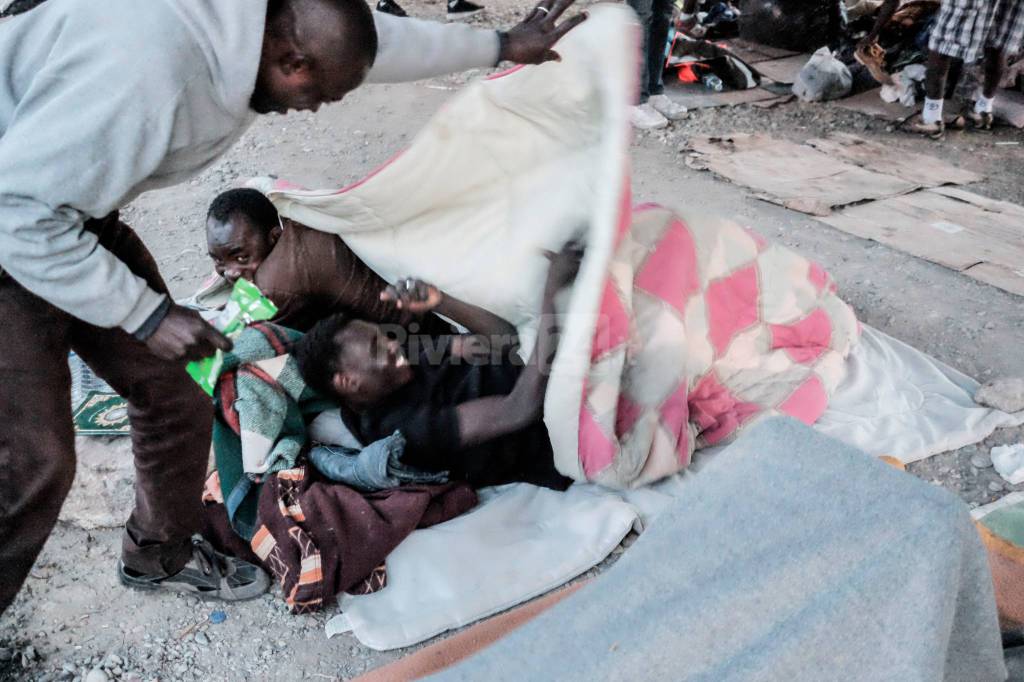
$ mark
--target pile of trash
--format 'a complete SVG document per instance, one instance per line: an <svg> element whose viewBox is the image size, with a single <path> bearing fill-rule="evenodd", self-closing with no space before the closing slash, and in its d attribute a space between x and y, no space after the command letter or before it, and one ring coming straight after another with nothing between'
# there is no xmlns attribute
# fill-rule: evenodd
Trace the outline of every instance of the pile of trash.
<svg viewBox="0 0 1024 682"><path fill-rule="evenodd" d="M875 26L882 3L878 0L840 0L834 3L836 19L817 38L820 47L802 70L792 92L805 101L818 101L838 99L882 86L880 94L885 102L898 102L907 107L912 107L923 97L924 65L928 50L929 36L940 6L939 0L911 0L901 5L886 22L875 30ZM956 84L959 74L952 74L951 84Z"/></svg>
<svg viewBox="0 0 1024 682"><path fill-rule="evenodd" d="M695 21L692 26L676 24L670 31L669 38L670 46L673 38L679 30L684 30L691 38L710 40L724 40L739 36L739 22L741 10L728 0L697 0ZM683 14L683 0L675 0L674 4L677 14Z"/></svg>
<svg viewBox="0 0 1024 682"><path fill-rule="evenodd" d="M739 23L739 37L750 42L801 53L812 52L825 44L833 47L843 32L844 10L840 0L740 0L741 19ZM869 2L880 2L880 0L865 0Z"/></svg>
<svg viewBox="0 0 1024 682"><path fill-rule="evenodd" d="M667 61L667 68L676 72L679 81L685 83L701 82L708 90L719 91L726 89L742 90L757 87L761 82L761 76L753 67L742 60L725 46L717 44L707 39L695 38L677 31L671 44Z"/></svg>
<svg viewBox="0 0 1024 682"><path fill-rule="evenodd" d="M879 95L885 102L894 103L910 108L924 100L925 65L931 32L936 22L941 4L939 0L910 0L901 4L888 19L877 26L881 4L878 0L839 0L838 7L841 18L838 31L818 36L823 46L806 66L807 78L827 81L834 86L827 95L817 99L834 99L855 94L881 86ZM954 62L947 80L946 98L964 102L971 101L981 81L981 65ZM1006 71L1001 87L1024 90L1024 55ZM815 97L807 97L795 87L793 92L807 101L815 101Z"/></svg>
<svg viewBox="0 0 1024 682"><path fill-rule="evenodd" d="M927 56L929 37L940 7L938 0L911 0L898 8L887 22L879 28L877 35L873 35L872 28L876 20L874 15L866 15L850 25L849 38L844 46L844 54L868 72L874 81L883 86L880 94L884 101L901 103L904 107L912 107L923 97L924 65ZM955 84L958 78L954 77L949 80Z"/></svg>
<svg viewBox="0 0 1024 682"><path fill-rule="evenodd" d="M752 89L763 85L758 63L744 61L744 51L729 49L737 37L741 44L763 46L790 54L813 53L792 83L792 93L804 101L812 102L838 99L877 89L882 100L911 109L923 101L925 72L929 38L939 12L940 0L907 0L894 11L880 0L740 0L700 0L696 17L675 22L666 47L666 68L682 83L701 83L711 91ZM963 103L972 101L981 79L980 65L955 63L949 75L946 97ZM1024 91L1024 54L1008 68L1001 87ZM675 0L682 18L682 2Z"/></svg>
<svg viewBox="0 0 1024 682"><path fill-rule="evenodd" d="M675 0L675 12L677 19L670 28L666 50L666 70L675 73L681 83L702 83L708 90L719 92L728 89L750 89L760 84L760 77L758 73L729 50L724 43L716 42L738 37L741 11L728 0L698 0L695 16L687 21L682 20L683 12L683 0Z"/></svg>

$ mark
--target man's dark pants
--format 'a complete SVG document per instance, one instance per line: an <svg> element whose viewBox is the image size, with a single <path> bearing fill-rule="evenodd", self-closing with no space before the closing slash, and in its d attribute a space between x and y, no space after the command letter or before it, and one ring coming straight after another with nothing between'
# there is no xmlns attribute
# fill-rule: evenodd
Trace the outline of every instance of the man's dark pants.
<svg viewBox="0 0 1024 682"><path fill-rule="evenodd" d="M56 521L75 474L74 434L71 416L68 353L71 349L128 401L136 475L136 506L127 522L122 555L127 568L147 574L177 573L191 557L190 537L202 528L201 491L207 465L213 416L210 400L187 375L182 364L159 360L126 331L91 326L56 308L24 289L8 275L0 272L0 566L0 613L13 601ZM157 291L167 291L153 258L136 234L114 215L87 223L86 228L99 236L100 242Z"/></svg>

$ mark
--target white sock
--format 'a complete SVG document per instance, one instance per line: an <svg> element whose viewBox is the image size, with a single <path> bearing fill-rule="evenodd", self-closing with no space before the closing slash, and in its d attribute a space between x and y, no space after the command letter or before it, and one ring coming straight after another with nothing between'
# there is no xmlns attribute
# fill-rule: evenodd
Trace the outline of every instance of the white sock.
<svg viewBox="0 0 1024 682"><path fill-rule="evenodd" d="M922 111L922 118L925 123L936 123L942 121L943 103L942 99L934 99L925 98L924 103L924 107Z"/></svg>
<svg viewBox="0 0 1024 682"><path fill-rule="evenodd" d="M977 113L992 113L993 109L994 98L988 98L979 93L975 101L974 110Z"/></svg>

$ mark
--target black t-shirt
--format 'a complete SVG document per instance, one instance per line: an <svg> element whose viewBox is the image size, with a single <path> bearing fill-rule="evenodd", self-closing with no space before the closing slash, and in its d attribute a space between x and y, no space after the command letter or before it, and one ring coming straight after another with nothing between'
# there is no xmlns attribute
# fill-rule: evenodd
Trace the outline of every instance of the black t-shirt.
<svg viewBox="0 0 1024 682"><path fill-rule="evenodd" d="M399 429L407 441L402 462L429 471L448 470L453 479L465 480L477 487L520 481L560 490L567 488L571 480L559 474L554 466L550 440L543 421L539 420L521 430L472 447L461 448L456 407L462 403L483 397L510 394L521 371L520 366L507 359L499 363L475 364L451 354L452 336L416 337L417 348L407 348L414 372L413 380L378 405L360 414L342 409L342 415L349 428L364 444L385 437Z"/></svg>

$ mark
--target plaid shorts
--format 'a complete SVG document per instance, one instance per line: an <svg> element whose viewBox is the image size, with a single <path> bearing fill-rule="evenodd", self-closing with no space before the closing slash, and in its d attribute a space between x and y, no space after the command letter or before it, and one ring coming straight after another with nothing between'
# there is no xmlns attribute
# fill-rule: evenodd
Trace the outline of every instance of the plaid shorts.
<svg viewBox="0 0 1024 682"><path fill-rule="evenodd" d="M1024 42L1024 0L943 0L936 23L933 27L929 43L929 49L943 55L971 63L978 60L984 48L995 48L1007 54L1020 53Z"/></svg>

